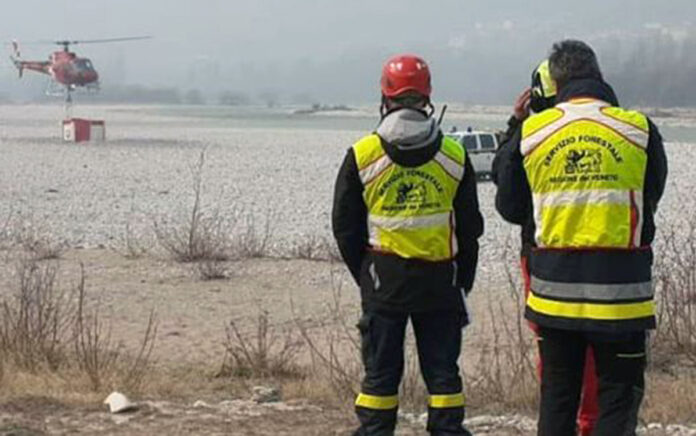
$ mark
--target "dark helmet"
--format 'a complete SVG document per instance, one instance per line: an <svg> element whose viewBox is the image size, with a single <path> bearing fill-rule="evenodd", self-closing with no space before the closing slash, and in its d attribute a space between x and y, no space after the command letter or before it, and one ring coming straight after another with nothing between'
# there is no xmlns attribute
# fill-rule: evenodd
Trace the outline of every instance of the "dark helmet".
<svg viewBox="0 0 696 436"><path fill-rule="evenodd" d="M534 112L538 113L554 106L557 90L555 82L552 80L549 69L549 62L548 59L542 62L532 73L531 96L530 107Z"/></svg>

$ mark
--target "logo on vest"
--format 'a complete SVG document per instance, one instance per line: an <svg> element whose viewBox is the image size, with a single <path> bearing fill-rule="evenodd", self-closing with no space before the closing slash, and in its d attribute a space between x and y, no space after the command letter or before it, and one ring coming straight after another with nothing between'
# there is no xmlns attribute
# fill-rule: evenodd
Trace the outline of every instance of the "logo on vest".
<svg viewBox="0 0 696 436"><path fill-rule="evenodd" d="M397 196L396 200L397 204L423 204L426 200L427 192L426 187L424 182L416 184L412 182L407 183L401 183L397 189Z"/></svg>
<svg viewBox="0 0 696 436"><path fill-rule="evenodd" d="M600 150L584 149L582 150L571 150L566 156L565 174L595 174L601 172L602 156Z"/></svg>

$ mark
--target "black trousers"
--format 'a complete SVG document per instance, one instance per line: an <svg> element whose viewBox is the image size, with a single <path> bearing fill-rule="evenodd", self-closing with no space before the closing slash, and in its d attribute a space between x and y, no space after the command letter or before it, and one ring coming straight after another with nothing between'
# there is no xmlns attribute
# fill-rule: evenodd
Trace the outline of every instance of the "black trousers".
<svg viewBox="0 0 696 436"><path fill-rule="evenodd" d="M356 401L356 412L361 424L355 434L362 436L392 436L397 422L398 390L404 367L404 339L407 322L410 316L415 335L421 371L430 395L427 429L434 435L469 435L462 425L464 417L464 402L457 361L460 353L462 333L462 311L447 311L416 313L408 313L365 310L358 325L361 334L362 352L365 374L360 395Z"/></svg>
<svg viewBox="0 0 696 436"><path fill-rule="evenodd" d="M541 327L539 345L542 362L541 393L541 402L538 429L538 436L573 436L577 434L576 421L581 392L586 350L589 344L594 351L598 384L599 415L593 432L593 436L630 436L635 435L638 411L643 397L644 387L644 373L646 362L645 344L646 338L645 332L635 332L623 334L599 334L547 328Z"/></svg>

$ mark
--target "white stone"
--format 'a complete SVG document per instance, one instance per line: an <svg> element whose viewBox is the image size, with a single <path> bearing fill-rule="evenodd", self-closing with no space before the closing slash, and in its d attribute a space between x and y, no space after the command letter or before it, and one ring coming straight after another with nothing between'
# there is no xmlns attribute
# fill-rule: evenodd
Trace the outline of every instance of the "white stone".
<svg viewBox="0 0 696 436"><path fill-rule="evenodd" d="M134 410L138 408L137 404L128 399L125 395L119 392L114 391L104 400L104 404L108 405L111 413L120 413L129 411Z"/></svg>

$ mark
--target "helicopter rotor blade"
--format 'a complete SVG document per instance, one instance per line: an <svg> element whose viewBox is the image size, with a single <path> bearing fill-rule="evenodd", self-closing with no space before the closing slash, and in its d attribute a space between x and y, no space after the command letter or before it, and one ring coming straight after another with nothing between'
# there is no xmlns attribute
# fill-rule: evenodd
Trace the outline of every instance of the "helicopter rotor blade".
<svg viewBox="0 0 696 436"><path fill-rule="evenodd" d="M136 36L134 37L108 38L104 39L78 40L72 40L54 41L55 44L60 45L88 44L95 43L103 43L118 42L140 40L151 39L153 36Z"/></svg>

